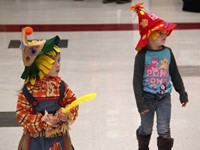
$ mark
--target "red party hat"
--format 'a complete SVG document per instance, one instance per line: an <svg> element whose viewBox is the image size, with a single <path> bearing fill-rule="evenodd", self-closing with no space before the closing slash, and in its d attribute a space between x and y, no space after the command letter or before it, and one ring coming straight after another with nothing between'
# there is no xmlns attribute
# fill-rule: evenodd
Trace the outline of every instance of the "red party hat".
<svg viewBox="0 0 200 150"><path fill-rule="evenodd" d="M135 49L138 51L139 51L143 48L148 45L149 41L149 38L152 32L157 30L166 31L167 31L168 35L169 36L172 31L176 26L176 24L172 24L165 21L161 19L154 14L152 14L148 13L143 10L143 2L141 3L134 5L136 6L131 6L130 9L131 10L135 11L138 14L139 28L140 35L141 37Z"/></svg>

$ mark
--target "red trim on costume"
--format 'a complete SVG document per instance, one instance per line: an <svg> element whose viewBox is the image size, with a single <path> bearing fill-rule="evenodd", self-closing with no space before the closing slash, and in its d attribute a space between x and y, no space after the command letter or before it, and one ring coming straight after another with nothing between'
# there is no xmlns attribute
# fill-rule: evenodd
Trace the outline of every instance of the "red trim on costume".
<svg viewBox="0 0 200 150"><path fill-rule="evenodd" d="M38 100L42 100L40 101L45 100L58 100L59 97L38 97L37 99L37 97L34 99Z"/></svg>

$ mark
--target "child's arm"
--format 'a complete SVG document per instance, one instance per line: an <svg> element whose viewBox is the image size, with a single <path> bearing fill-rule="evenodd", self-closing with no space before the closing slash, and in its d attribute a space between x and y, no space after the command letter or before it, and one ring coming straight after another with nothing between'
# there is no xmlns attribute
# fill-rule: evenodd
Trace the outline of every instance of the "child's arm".
<svg viewBox="0 0 200 150"><path fill-rule="evenodd" d="M42 130L49 129L53 127L57 127L59 122L59 119L57 117L50 114L49 114L44 117L41 113L35 114L34 115L32 106L21 92L18 97L17 108L16 115L17 119L21 126L27 129L28 129L29 132L34 133L40 132ZM48 121L46 121L47 119L45 121L45 118L48 118Z"/></svg>
<svg viewBox="0 0 200 150"><path fill-rule="evenodd" d="M73 108L70 110L71 111L65 114L64 112L63 114L61 110L58 111L59 115L59 117L63 122L67 121L71 124L75 121L78 115L78 109L79 108L78 106ZM76 96L75 95L66 83L65 84L65 88L66 86L65 90L64 101L63 99L64 104L63 107L65 107L65 106L70 104L74 101L76 100Z"/></svg>
<svg viewBox="0 0 200 150"><path fill-rule="evenodd" d="M31 104L30 104L22 93L20 93L18 97L17 107L16 114L17 119L21 126L23 126L23 127L28 129L29 132L40 132L43 128L43 124L41 120L43 116L43 115L39 113L40 114L33 114L33 110Z"/></svg>
<svg viewBox="0 0 200 150"><path fill-rule="evenodd" d="M171 50L171 60L169 68L171 78L173 85L175 89L180 95L180 101L183 107L185 107L188 101L188 96L186 91L185 90L184 84L178 69L175 58Z"/></svg>
<svg viewBox="0 0 200 150"><path fill-rule="evenodd" d="M143 93L143 85L142 81L143 79L144 65L145 53L141 51L141 52L138 53L135 58L134 70L133 85L135 96L136 101L139 113L143 114L149 111L148 110L148 109L146 104L144 100Z"/></svg>

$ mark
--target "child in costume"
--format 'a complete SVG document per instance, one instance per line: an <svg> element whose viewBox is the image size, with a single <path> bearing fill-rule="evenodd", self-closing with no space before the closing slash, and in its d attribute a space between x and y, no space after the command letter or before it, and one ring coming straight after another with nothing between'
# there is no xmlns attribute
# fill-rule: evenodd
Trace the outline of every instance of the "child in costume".
<svg viewBox="0 0 200 150"><path fill-rule="evenodd" d="M78 106L71 109L69 112L65 113L62 112L62 108L76 100L74 93L70 90L69 86L58 76L60 69L60 49L58 45L60 38L57 36L51 39L47 40L37 40L29 42L27 39L27 34L30 34L30 28L22 28L22 55L23 61L25 68L21 78L23 78L25 81L24 85L18 97L17 107L16 114L17 119L20 124L24 129L24 133L19 144L18 150L72 150L74 149L71 142L68 130L69 130L69 125L73 123L76 119L78 115Z"/></svg>
<svg viewBox="0 0 200 150"><path fill-rule="evenodd" d="M136 49L138 52L135 58L134 73L133 84L136 101L138 109L141 119L141 124L137 130L136 134L138 142L139 150L149 150L149 144L152 132L154 117L155 113L157 117L157 134L158 132L157 145L159 150L171 150L174 140L171 136L170 131L171 105L171 99L170 95L172 88L172 82L175 89L180 95L180 101L183 107L185 107L188 101L188 96L185 90L183 82L176 63L175 58L172 51L169 47L164 46L166 39L170 34L175 27L175 24L171 24L159 18L155 14L150 14L144 11L142 6L143 2L129 8L134 11L138 14L139 22L139 29L141 37L136 47Z"/></svg>

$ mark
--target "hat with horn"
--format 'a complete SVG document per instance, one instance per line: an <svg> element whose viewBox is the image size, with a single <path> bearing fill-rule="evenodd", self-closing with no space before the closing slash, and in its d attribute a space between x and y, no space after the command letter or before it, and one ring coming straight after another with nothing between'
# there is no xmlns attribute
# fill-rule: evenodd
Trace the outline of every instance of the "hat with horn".
<svg viewBox="0 0 200 150"><path fill-rule="evenodd" d="M22 79L25 79L25 83L29 82L30 81L33 85L35 82L36 77L40 72L47 73L49 72L47 71L43 71L47 69L42 69L43 68L45 67L48 69L50 69L51 68L54 61L51 60L51 61L47 58L43 60L50 63L50 65L43 66L42 68L40 66L42 66L37 62L43 62L41 61L37 61L37 60L41 55L49 53L52 51L60 52L60 49L58 48L58 44L60 40L59 36L56 36L48 40L36 40L28 41L27 36L28 35L32 34L33 29L30 27L26 27L22 29L22 37L21 41L22 57L23 63L25 67L24 71L21 76Z"/></svg>

